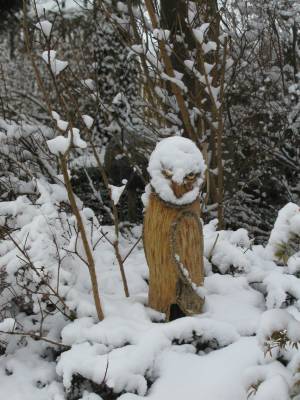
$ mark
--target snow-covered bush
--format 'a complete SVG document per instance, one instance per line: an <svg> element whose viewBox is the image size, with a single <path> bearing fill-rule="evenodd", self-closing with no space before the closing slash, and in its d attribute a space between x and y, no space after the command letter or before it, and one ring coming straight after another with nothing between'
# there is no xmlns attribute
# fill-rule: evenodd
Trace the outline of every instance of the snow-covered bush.
<svg viewBox="0 0 300 400"><path fill-rule="evenodd" d="M123 258L131 296L125 298L112 243L113 227L100 226L91 210L83 208L90 240L93 247L105 318L98 322L91 293L91 286L74 219L68 208L66 191L41 179L37 183L37 199L33 203L26 195L0 204L1 216L6 219L5 234L0 243L0 259L7 272L6 281L8 285L1 294L1 308L6 310L6 319L0 326L0 339L7 357L0 358L0 375L7 389L11 376L35 398L42 398L45 387L54 399L84 399L93 396L101 398L140 399L155 396L158 400L171 396L178 400L187 392L192 400L197 397L201 389L210 400L217 400L222 392L226 398L246 399L247 394L254 399L288 399L297 395L297 384L300 359L298 348L300 325L298 296L300 285L286 265L277 264L269 248L253 245L245 230L231 231L217 231L215 220L204 227L206 275L204 287L205 303L203 314L165 323L163 315L147 307L147 266L140 243L126 256L140 233L140 228L125 236L120 236L120 251ZM30 375L23 381L21 370L32 364ZM288 293L293 293L295 297L293 304L287 301ZM218 388L212 383L215 378L219 380ZM44 376L39 372L39 368L44 368ZM23 301L19 303L14 300L21 297Z"/></svg>
<svg viewBox="0 0 300 400"><path fill-rule="evenodd" d="M297 271L297 266L299 262L297 253L300 251L299 245L300 233L300 207L296 204L290 203L281 209L270 236L268 247L273 254L274 258L287 264L292 273Z"/></svg>

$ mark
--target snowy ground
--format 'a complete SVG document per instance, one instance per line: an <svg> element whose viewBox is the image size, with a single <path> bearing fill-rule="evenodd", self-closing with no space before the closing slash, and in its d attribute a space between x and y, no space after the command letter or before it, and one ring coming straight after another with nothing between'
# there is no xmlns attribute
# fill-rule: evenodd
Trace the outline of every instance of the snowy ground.
<svg viewBox="0 0 300 400"><path fill-rule="evenodd" d="M161 314L147 307L147 282L148 272L141 242L124 262L131 296L126 300L113 248L103 237L95 249L95 256L105 319L101 322L96 321L87 268L75 257L71 250L74 243L72 236L62 239L61 252L65 251L60 268L60 290L69 308L76 311L77 318L70 322L60 313L54 312L43 321L43 336L71 347L62 352L48 343L18 336L2 334L0 339L7 344L6 353L0 357L1 400L52 400L71 399L99 400L104 386L111 388L119 400L130 400L147 398L155 400L199 399L212 400L245 400L249 397L256 400L288 400L298 378L299 358L297 350L288 345L286 349L276 350L271 355L264 356L264 343L274 330L285 329L294 342L299 340L298 305L300 297L300 282L289 266L278 266L274 261L272 240L267 247L252 246L245 230L216 232L214 222L205 226L205 305L203 314L165 323ZM56 249L47 242L47 234L51 237L55 225L58 234L63 222L57 223L55 211L48 188L44 187L43 204L39 209L24 200L2 203L1 210L13 214L14 223L24 226L17 234L20 241L26 236L27 250L36 265L47 262L54 276ZM11 280L20 265L15 248L4 241L0 244L0 261L10 272ZM19 313L15 316L20 331L35 331L40 325L39 309L34 307L33 314ZM141 234L141 227L137 227L121 238L121 251L124 257ZM99 385L94 387L88 385L74 396L74 379L77 375ZM0 325L0 331L10 332L12 320L7 318ZM102 231L112 236L112 227L101 227ZM295 255L291 265L295 274L297 257ZM92 211L85 209L84 214L90 219ZM285 227L282 222L277 227L277 233ZM251 395L251 386L259 389ZM9 295L4 289L1 299ZM277 360L284 357L284 363Z"/></svg>

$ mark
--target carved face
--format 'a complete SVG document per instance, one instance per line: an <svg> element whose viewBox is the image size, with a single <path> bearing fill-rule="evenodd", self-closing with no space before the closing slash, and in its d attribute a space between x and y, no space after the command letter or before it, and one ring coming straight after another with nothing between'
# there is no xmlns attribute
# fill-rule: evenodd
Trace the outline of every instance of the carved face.
<svg viewBox="0 0 300 400"><path fill-rule="evenodd" d="M170 185L174 194L178 199L190 191L193 190L201 174L199 172L197 173L192 172L184 176L182 183L178 183L172 179L173 177L173 173L171 170L165 169L162 172L166 179L170 180Z"/></svg>
<svg viewBox="0 0 300 400"><path fill-rule="evenodd" d="M178 205L184 205L193 202L199 195L200 188L203 182L204 174L206 167L201 152L193 142L186 138L176 136L165 139L158 143L150 158L148 170L151 178L150 182L152 187L160 198L166 202Z"/></svg>

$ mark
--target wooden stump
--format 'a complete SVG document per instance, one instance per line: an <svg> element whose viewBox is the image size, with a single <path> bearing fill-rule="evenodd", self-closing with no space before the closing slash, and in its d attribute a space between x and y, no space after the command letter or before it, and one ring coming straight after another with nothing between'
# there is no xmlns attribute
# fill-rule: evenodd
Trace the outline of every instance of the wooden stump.
<svg viewBox="0 0 300 400"><path fill-rule="evenodd" d="M159 311L166 313L167 320L174 319L172 312L174 306L184 315L196 314L201 312L203 301L195 291L195 286L203 285L204 276L203 257L203 235L200 217L200 203L199 198L189 205L179 206L173 206L161 200L155 193L151 192L144 219L144 233L143 237L145 254L149 268L149 306Z"/></svg>

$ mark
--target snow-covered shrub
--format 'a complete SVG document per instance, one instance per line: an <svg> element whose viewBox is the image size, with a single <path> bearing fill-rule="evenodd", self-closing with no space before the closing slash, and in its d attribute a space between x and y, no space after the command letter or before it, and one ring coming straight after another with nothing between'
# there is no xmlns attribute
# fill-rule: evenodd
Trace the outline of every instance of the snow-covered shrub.
<svg viewBox="0 0 300 400"><path fill-rule="evenodd" d="M300 316L299 312L300 302L300 289L299 280L297 276L297 253L293 254L297 248L290 246L288 251L288 244L299 235L299 205L290 203L280 210L268 243L265 249L265 256L271 260L277 261L279 265L274 264L273 269L269 263L267 273L262 274L260 281L266 297L266 306L269 310L264 312L260 318L256 334L258 343L263 352L264 356L260 361L261 365L248 369L245 384L250 399L298 399L300 393L298 381L299 361L300 326Z"/></svg>
<svg viewBox="0 0 300 400"><path fill-rule="evenodd" d="M262 314L257 334L257 338L259 345L263 351L264 357L261 362L262 365L256 366L248 369L245 375L245 386L248 392L248 397L255 400L262 399L287 399L296 398L299 393L297 370L294 366L298 365L299 359L298 345L300 341L300 322L293 317L290 313L285 310L277 309L267 311Z"/></svg>
<svg viewBox="0 0 300 400"><path fill-rule="evenodd" d="M289 203L280 210L268 243L268 247L272 253L274 258L286 264L290 265L290 270L297 271L297 263L296 259L298 258L296 253L300 250L299 246L300 232L300 209L299 205L293 203Z"/></svg>
<svg viewBox="0 0 300 400"><path fill-rule="evenodd" d="M56 172L56 161L47 149L46 139L52 139L55 133L52 128L39 123L37 120L28 122L25 120L18 121L0 118L0 167L1 171L0 176L0 193L2 200L8 200L15 199L19 195L25 194L35 197L36 186L33 177L45 177L49 179L55 180Z"/></svg>
<svg viewBox="0 0 300 400"><path fill-rule="evenodd" d="M204 244L204 253L209 265L212 272L218 272L223 274L228 273L233 274L237 274L248 271L250 266L248 258L246 253L249 249L251 245L251 242L245 229L240 229L236 231L216 231L216 220L215 220L205 227L206 238L207 238Z"/></svg>
<svg viewBox="0 0 300 400"><path fill-rule="evenodd" d="M35 196L25 195L0 203L1 226L5 228L0 243L0 264L5 266L7 287L1 292L1 308L6 307L6 319L0 326L1 347L7 356L0 358L0 377L8 393L14 393L8 388L11 377L38 399L43 398L43 390L48 390L53 399L117 398L124 399L141 399L157 393L158 399L165 399L169 392L176 399L182 398L183 391L189 393L189 398L196 399L201 388L209 399L216 400L225 392L225 398L245 399L247 391L252 399L287 398L296 395L299 360L297 345L299 338L299 304L297 300L300 286L289 267L276 264L271 249L253 245L245 230L217 232L215 220L204 226L206 276L203 290L205 297L204 314L165 323L161 314L147 307L147 266L140 243L128 254L141 233L138 227L126 236L120 236L120 253L123 258L131 296L125 298L112 241L114 236L113 227L101 226L90 209L81 208L95 257L105 317L100 323L97 319L91 292L91 285L74 218L70 210L66 190L57 176L57 183L51 183L42 177L34 179ZM21 379L21 371L31 365L25 380ZM288 292L296 298L292 306L287 300ZM212 384L212 379L219 379L218 387Z"/></svg>

